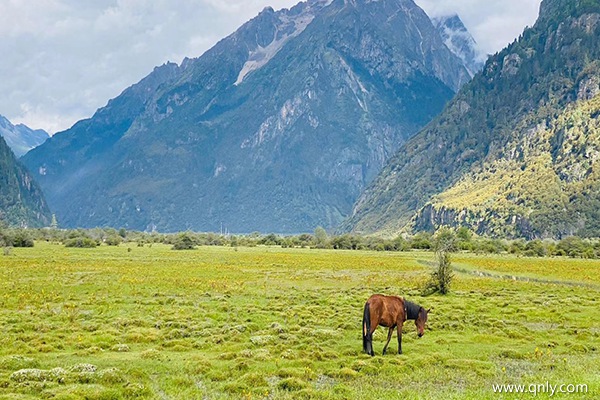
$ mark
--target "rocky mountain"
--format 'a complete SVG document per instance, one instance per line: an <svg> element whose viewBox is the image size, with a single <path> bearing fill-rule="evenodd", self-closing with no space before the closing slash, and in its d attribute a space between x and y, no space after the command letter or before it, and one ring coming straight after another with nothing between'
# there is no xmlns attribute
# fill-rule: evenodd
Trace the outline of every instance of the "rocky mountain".
<svg viewBox="0 0 600 400"><path fill-rule="evenodd" d="M462 60L470 74L472 76L483 69L486 56L480 50L476 42L465 26L460 18L456 13L452 15L432 18L432 22L437 29L444 42L449 49Z"/></svg>
<svg viewBox="0 0 600 400"><path fill-rule="evenodd" d="M50 204L63 226L123 226L135 229L171 231L188 229L214 231L224 227L233 233L254 231L290 233L312 231L318 224L328 228L338 225L351 211L354 202L400 145L438 114L453 95L470 77L461 60L448 49L429 17L411 0L311 0L277 12L269 7L197 59L185 59L181 66L166 64L98 110L94 116L55 136L22 158L44 188Z"/></svg>
<svg viewBox="0 0 600 400"><path fill-rule="evenodd" d="M34 227L49 226L51 215L41 190L21 163L17 161L14 154L6 143L7 142L0 136L0 223L16 226Z"/></svg>
<svg viewBox="0 0 600 400"><path fill-rule="evenodd" d="M22 124L13 125L10 121L1 115L0 116L0 137L1 135L17 157L21 156L30 150L42 144L49 138L49 134L45 131L40 129L34 130Z"/></svg>
<svg viewBox="0 0 600 400"><path fill-rule="evenodd" d="M443 225L468 227L482 234L515 237L562 237L574 234L585 236L600 236L599 214L600 202L600 132L599 128L600 58L600 5L597 1L543 0L538 21L524 32L518 40L488 60L483 72L462 88L443 113L402 147L356 204L353 215L343 226L349 230L393 235L403 230L433 230Z"/></svg>

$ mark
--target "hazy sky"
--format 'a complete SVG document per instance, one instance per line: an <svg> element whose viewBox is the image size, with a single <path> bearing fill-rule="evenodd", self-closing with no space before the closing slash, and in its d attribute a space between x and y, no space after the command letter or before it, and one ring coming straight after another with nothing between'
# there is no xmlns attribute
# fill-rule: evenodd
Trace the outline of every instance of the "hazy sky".
<svg viewBox="0 0 600 400"><path fill-rule="evenodd" d="M90 117L94 111L151 72L153 67L169 61L180 63L185 56L197 57L268 5L278 9L296 4L297 0L0 0L0 113L15 123L24 123L33 128L41 128L53 133L66 129L80 119ZM494 54L519 35L527 25L533 25L537 16L540 0L415 0L431 16L453 13L459 14L483 51Z"/></svg>

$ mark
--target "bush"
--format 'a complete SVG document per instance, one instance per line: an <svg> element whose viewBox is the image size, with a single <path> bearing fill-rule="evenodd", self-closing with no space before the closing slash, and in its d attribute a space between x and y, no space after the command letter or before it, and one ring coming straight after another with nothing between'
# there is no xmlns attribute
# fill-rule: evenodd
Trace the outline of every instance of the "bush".
<svg viewBox="0 0 600 400"><path fill-rule="evenodd" d="M514 254L522 254L526 247L526 242L522 239L519 240L516 240L511 242L508 249L509 253Z"/></svg>
<svg viewBox="0 0 600 400"><path fill-rule="evenodd" d="M73 238L65 240L65 247L84 248L94 248L98 245L97 242L90 238L86 237L76 237L78 238Z"/></svg>
<svg viewBox="0 0 600 400"><path fill-rule="evenodd" d="M468 228L464 226L461 226L457 231L456 236L457 234L457 239L462 242L470 242L473 236L473 232Z"/></svg>
<svg viewBox="0 0 600 400"><path fill-rule="evenodd" d="M175 240L172 249L175 250L188 250L195 249L195 244L194 240L187 234L186 233L179 235Z"/></svg>
<svg viewBox="0 0 600 400"><path fill-rule="evenodd" d="M557 245L557 253L560 252L560 254L565 254L572 257L594 258L594 252L591 243L585 241L580 238L576 237L569 237L560 241Z"/></svg>
<svg viewBox="0 0 600 400"><path fill-rule="evenodd" d="M279 236L272 233L265 236L260 240L259 239L259 244L269 246L278 245L282 245L283 241L283 239Z"/></svg>
<svg viewBox="0 0 600 400"><path fill-rule="evenodd" d="M493 254L498 254L508 250L508 245L505 245L501 240L497 239L482 239L478 244L477 250L481 252Z"/></svg>
<svg viewBox="0 0 600 400"><path fill-rule="evenodd" d="M344 235L338 236L331 239L331 244L334 249L339 249L356 250L361 247L361 238L353 235L346 234ZM377 248L374 249L377 250Z"/></svg>
<svg viewBox="0 0 600 400"><path fill-rule="evenodd" d="M31 237L26 231L22 230L17 230L13 236L12 243L13 247L34 247L34 241Z"/></svg>
<svg viewBox="0 0 600 400"><path fill-rule="evenodd" d="M539 240L533 240L529 242L528 242L526 246L525 247L525 254L529 256L537 256L542 257L546 255L546 250L543 243Z"/></svg>
<svg viewBox="0 0 600 400"><path fill-rule="evenodd" d="M414 235L410 243L410 247L413 249L417 249L426 250L431 249L433 246L430 235L426 232L421 232Z"/></svg>
<svg viewBox="0 0 600 400"><path fill-rule="evenodd" d="M111 235L105 239L105 243L109 246L117 246L122 242L122 238L120 236L116 235Z"/></svg>
<svg viewBox="0 0 600 400"><path fill-rule="evenodd" d="M17 230L12 230L4 232L0 232L0 245L6 247L34 247L34 241L32 237L28 232L23 229L19 229Z"/></svg>

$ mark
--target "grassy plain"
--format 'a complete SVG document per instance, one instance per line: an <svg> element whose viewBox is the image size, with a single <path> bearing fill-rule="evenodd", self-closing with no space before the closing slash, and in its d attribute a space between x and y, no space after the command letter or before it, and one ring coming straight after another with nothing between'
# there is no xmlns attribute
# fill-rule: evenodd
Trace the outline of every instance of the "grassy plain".
<svg viewBox="0 0 600 400"><path fill-rule="evenodd" d="M492 384L568 383L588 385L588 394L556 395L552 398L598 398L600 394L600 310L600 261L521 258L509 256L455 255L458 271L450 295L422 297L419 292L428 275L432 254L416 252L396 253L297 249L204 247L189 251L174 251L164 245L75 249L40 242L32 249L14 249L11 255L0 257L0 399L137 399L287 399L304 398L329 399L534 399L532 394L493 394ZM433 309L425 336L418 340L413 322L406 323L402 355L395 354L395 336L388 355L381 356L385 333L381 327L375 334L375 358L362 354L361 321L364 302L372 293L399 294ZM539 394L534 398L549 398L548 394Z"/></svg>

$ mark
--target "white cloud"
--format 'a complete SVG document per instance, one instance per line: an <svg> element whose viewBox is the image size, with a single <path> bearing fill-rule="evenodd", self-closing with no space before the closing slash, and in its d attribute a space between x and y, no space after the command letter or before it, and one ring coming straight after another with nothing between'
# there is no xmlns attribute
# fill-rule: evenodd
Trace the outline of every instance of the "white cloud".
<svg viewBox="0 0 600 400"><path fill-rule="evenodd" d="M430 16L440 16L457 13L463 21L465 25L485 53L491 54L500 50L510 43L521 34L526 26L532 26L537 18L541 0L489 0L485 1L479 0L415 0Z"/></svg>
<svg viewBox="0 0 600 400"><path fill-rule="evenodd" d="M95 110L152 71L153 67L168 61L180 62L185 56L196 57L269 5L277 9L294 5L298 0L99 0L92 1L70 0L0 0L0 94L0 113L15 123L24 123L34 128L43 128L53 133L67 128L78 120L90 117ZM416 0L428 13L436 14L457 11L477 40L487 52L497 51L520 34L524 26L534 22L540 0Z"/></svg>

